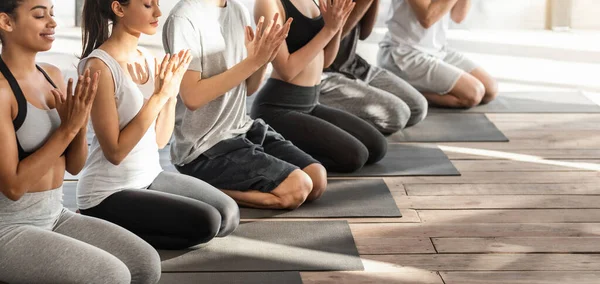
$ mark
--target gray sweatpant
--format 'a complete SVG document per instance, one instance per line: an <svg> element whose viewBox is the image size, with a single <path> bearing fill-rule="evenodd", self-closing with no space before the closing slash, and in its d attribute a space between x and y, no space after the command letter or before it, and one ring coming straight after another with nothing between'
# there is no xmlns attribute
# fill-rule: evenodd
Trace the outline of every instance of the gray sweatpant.
<svg viewBox="0 0 600 284"><path fill-rule="evenodd" d="M0 226L0 282L15 283L152 283L157 283L161 274L161 268L159 255L151 246L132 233L116 225L102 220L73 213L64 208L57 221L51 229L30 225L21 225L15 224L4 227Z"/></svg>
<svg viewBox="0 0 600 284"><path fill-rule="evenodd" d="M414 125L426 118L428 105L423 95L409 84L390 72L375 66L371 66L366 80L351 79L340 73L328 72L324 73L321 88L319 102L325 105L346 111L359 117L375 126L382 133L389 134Z"/></svg>

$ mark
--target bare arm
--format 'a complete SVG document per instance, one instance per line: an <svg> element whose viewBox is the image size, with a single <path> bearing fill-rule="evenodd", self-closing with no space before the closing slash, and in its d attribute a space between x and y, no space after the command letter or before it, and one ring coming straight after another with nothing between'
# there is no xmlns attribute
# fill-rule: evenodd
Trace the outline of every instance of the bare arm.
<svg viewBox="0 0 600 284"><path fill-rule="evenodd" d="M470 10L471 6L471 0L458 0L456 4L452 9L451 12L451 16L452 20L456 23L460 23L465 20Z"/></svg>
<svg viewBox="0 0 600 284"><path fill-rule="evenodd" d="M77 174L82 170L85 165L88 153L87 135L87 122L77 134L67 148L65 155L66 161L66 171L73 175ZM40 64L43 68L51 77L61 92L65 94L67 86L59 69L53 65L45 64Z"/></svg>
<svg viewBox="0 0 600 284"><path fill-rule="evenodd" d="M260 86L260 85L264 79L266 72L268 64L265 64L246 80L247 90L247 96L250 96L256 92Z"/></svg>
<svg viewBox="0 0 600 284"><path fill-rule="evenodd" d="M330 67L333 63L338 54L341 38L342 30L338 31L338 32L334 37L324 49L324 56L323 67L324 69Z"/></svg>
<svg viewBox="0 0 600 284"><path fill-rule="evenodd" d="M360 23L362 28L362 22L363 18L367 12L371 9L373 2L378 0L355 0L355 7L349 16L343 28L342 34L342 38L344 38Z"/></svg>
<svg viewBox="0 0 600 284"><path fill-rule="evenodd" d="M423 27L427 29L437 22L452 9L458 0L407 0L415 13L420 23Z"/></svg>
<svg viewBox="0 0 600 284"><path fill-rule="evenodd" d="M121 130L119 126L118 115L115 99L115 89L113 79L111 73L106 65L98 59L91 59L86 63L87 67L94 72L98 71L102 71L99 81L98 92L92 108L91 114L92 124L104 155L110 163L119 165L142 138L155 120L169 99L174 96L173 91L169 91L158 88L133 119ZM168 67L163 60L163 66L170 70L175 62L175 60L171 60Z"/></svg>
<svg viewBox="0 0 600 284"><path fill-rule="evenodd" d="M177 99L173 97L169 99L160 112L157 118L155 127L156 137L156 141L159 149L163 149L168 143L172 135L174 129L175 115L175 110Z"/></svg>
<svg viewBox="0 0 600 284"><path fill-rule="evenodd" d="M379 10L379 1L381 0L373 0L373 2L365 15L360 22L361 28L359 39L364 40L369 37L373 30L376 23Z"/></svg>
<svg viewBox="0 0 600 284"><path fill-rule="evenodd" d="M323 2L321 1L320 9L325 21L325 27L307 44L290 55L286 42L283 42L273 62L273 66L284 81L291 81L303 71L313 59L319 55L323 51L339 32L342 26L344 18L348 16L350 11L342 11L342 9L330 9L338 13L325 13ZM273 0L255 1L255 18L257 19L262 16L269 17L277 13L283 14L283 9L279 1ZM351 9L355 4L351 4L347 9ZM340 1L334 0L336 4ZM336 47L335 53L338 53ZM332 56L335 60L335 54ZM282 24L281 20L278 24ZM337 45L339 48L339 41Z"/></svg>

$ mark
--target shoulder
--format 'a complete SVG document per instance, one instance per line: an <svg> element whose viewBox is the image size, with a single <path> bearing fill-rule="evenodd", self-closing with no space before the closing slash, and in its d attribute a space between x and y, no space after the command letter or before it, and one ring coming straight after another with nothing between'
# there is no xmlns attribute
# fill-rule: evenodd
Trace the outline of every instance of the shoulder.
<svg viewBox="0 0 600 284"><path fill-rule="evenodd" d="M15 105L16 105L16 101L13 93L8 82L2 74L0 74L0 113L3 113L3 115L8 114L12 115L11 107L12 108L14 104Z"/></svg>
<svg viewBox="0 0 600 284"><path fill-rule="evenodd" d="M38 64L50 77L54 82L59 81L63 79L63 75L60 69L57 67L51 64L47 63L38 63Z"/></svg>

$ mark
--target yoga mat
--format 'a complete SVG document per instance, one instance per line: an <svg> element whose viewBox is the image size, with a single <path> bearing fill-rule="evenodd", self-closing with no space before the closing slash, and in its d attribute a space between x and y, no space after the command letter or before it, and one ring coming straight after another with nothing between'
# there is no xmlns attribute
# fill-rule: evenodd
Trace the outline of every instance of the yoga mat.
<svg viewBox="0 0 600 284"><path fill-rule="evenodd" d="M431 113L425 120L412 127L400 131L388 137L388 142L509 142L508 138L487 118L485 114L473 113Z"/></svg>
<svg viewBox="0 0 600 284"><path fill-rule="evenodd" d="M212 284L301 284L303 283L299 272L220 272L216 273L163 273L159 282L159 284L197 284L201 283Z"/></svg>
<svg viewBox="0 0 600 284"><path fill-rule="evenodd" d="M339 173L327 172L330 177L377 177L400 176L460 176L459 172L453 165L444 152L434 145L422 144L413 144L409 145L403 144L388 144L388 150L386 155L382 160L375 164L367 165L358 171L351 173Z"/></svg>
<svg viewBox="0 0 600 284"><path fill-rule="evenodd" d="M500 93L496 99L488 104L479 106L469 109L430 108L430 112L463 112L486 113L600 113L600 106L589 99L581 92L577 91L572 91L568 92L514 92Z"/></svg>
<svg viewBox="0 0 600 284"><path fill-rule="evenodd" d="M233 271L237 272L248 271L312 271L363 270L363 266L360 258L349 226L346 221L265 221L241 224L233 234L224 238L216 238L206 245L199 248L175 251L160 250L163 272L218 272Z"/></svg>
<svg viewBox="0 0 600 284"><path fill-rule="evenodd" d="M326 218L349 217L401 217L400 212L385 182L381 179L367 179L363 180L329 180L327 189L320 199L310 202L305 203L300 207L293 211L284 210L266 210L247 208L241 208L241 218L245 219L266 218L276 217L279 218Z"/></svg>

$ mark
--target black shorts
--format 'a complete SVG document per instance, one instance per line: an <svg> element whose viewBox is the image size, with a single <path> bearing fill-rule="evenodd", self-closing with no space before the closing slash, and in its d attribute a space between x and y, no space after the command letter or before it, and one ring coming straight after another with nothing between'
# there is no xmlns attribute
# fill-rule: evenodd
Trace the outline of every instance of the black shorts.
<svg viewBox="0 0 600 284"><path fill-rule="evenodd" d="M246 134L222 141L205 152L192 162L182 166L176 166L177 170L184 174L196 177L220 189L241 191L256 190L263 192L269 192L273 190L288 177L291 172L297 169L303 169L308 166L319 162L298 148L270 127L260 119L256 119Z"/></svg>

